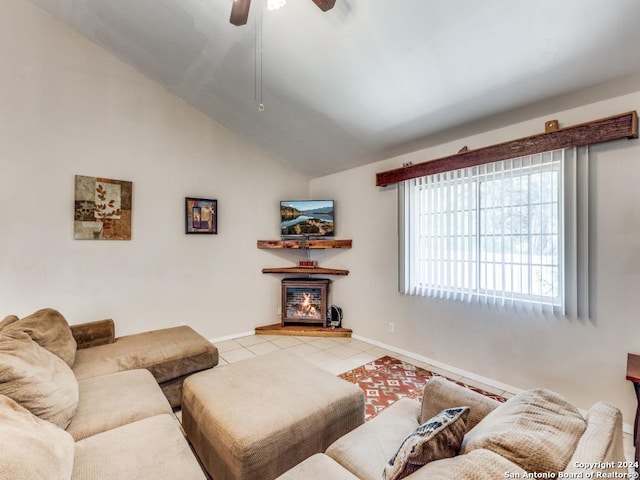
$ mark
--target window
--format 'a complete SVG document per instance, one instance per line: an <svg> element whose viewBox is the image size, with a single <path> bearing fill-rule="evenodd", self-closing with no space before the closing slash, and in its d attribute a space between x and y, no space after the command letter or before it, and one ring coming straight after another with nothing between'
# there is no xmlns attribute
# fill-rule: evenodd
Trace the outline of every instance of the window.
<svg viewBox="0 0 640 480"><path fill-rule="evenodd" d="M402 183L399 191L401 227L401 292L409 294L510 306L564 313L565 301L565 150L558 151L501 161L409 180Z"/></svg>

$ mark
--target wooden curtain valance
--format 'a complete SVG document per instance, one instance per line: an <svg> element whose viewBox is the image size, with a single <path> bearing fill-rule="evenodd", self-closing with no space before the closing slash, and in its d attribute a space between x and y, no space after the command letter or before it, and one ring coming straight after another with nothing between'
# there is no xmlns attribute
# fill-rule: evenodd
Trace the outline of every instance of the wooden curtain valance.
<svg viewBox="0 0 640 480"><path fill-rule="evenodd" d="M376 186L383 186L423 176L475 166L498 161L560 149L575 147L627 138L638 138L638 116L636 110L626 113L548 132L474 150L465 151L445 157L383 172L376 174Z"/></svg>

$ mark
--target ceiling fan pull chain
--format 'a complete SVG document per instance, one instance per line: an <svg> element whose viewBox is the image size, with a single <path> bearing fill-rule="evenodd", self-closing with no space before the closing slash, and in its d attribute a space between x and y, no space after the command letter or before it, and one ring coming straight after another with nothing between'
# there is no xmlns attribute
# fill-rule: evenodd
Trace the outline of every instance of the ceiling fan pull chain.
<svg viewBox="0 0 640 480"><path fill-rule="evenodd" d="M263 82L262 78L263 74L263 21L262 19L263 9L259 8L254 19L255 36L254 59L254 99L258 104L258 109L260 112L264 111L263 96Z"/></svg>

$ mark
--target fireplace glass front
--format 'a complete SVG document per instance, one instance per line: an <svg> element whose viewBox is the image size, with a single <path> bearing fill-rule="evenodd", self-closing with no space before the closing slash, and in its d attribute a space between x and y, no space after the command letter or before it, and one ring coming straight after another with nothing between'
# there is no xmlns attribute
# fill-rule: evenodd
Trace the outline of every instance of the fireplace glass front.
<svg viewBox="0 0 640 480"><path fill-rule="evenodd" d="M327 300L329 279L284 279L282 282L282 325L289 323L298 323L326 325Z"/></svg>

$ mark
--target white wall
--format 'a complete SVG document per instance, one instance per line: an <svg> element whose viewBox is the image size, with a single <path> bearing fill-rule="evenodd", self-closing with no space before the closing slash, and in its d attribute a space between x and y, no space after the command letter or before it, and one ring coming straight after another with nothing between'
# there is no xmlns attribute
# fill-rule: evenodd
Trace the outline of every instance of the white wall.
<svg viewBox="0 0 640 480"><path fill-rule="evenodd" d="M108 316L114 318L119 335L187 322L210 339L252 330L257 325L274 323L279 299L279 280L262 274L260 269L278 258L256 248L256 240L278 236L278 200L308 194L308 179L284 169L253 145L245 141L24 0L2 0L0 8L0 318L9 314L25 315L47 305L59 309L72 324ZM74 174L133 181L133 220L131 241L79 241L73 239ZM219 235L184 235L184 197L218 198L219 205Z"/></svg>
<svg viewBox="0 0 640 480"><path fill-rule="evenodd" d="M632 384L625 380L627 352L640 352L640 140L623 140L592 147L592 261L592 319L588 321L538 317L486 308L478 308L452 302L403 296L397 293L397 208L395 187L379 188L375 186L375 173L399 167L406 161L420 162L452 154L465 145L472 149L543 132L545 120L558 119L564 127L640 108L639 92L633 94L532 120L367 166L312 180L311 195L320 198L335 198L337 203L337 233L340 238L353 238L353 249L337 257L323 258L322 265L349 268L352 273L333 287L333 301L344 308L345 324L360 335L501 383L521 388L543 386L563 393L585 409L598 400L607 400L619 406L624 412L625 422L633 424L636 402ZM395 333L388 333L387 328L389 321L395 322Z"/></svg>

